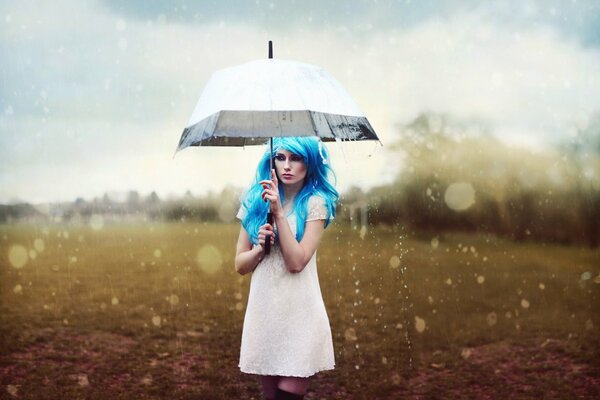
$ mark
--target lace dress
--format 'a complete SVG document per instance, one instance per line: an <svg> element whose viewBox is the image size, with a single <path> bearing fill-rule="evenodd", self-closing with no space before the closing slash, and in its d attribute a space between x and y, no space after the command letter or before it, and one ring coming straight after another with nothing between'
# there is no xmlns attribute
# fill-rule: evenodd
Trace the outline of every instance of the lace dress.
<svg viewBox="0 0 600 400"><path fill-rule="evenodd" d="M239 366L242 372L251 374L308 377L320 371L333 369L335 365L334 352L329 321L322 297L317 273L316 252L301 273L288 273L279 245L275 243L269 255L265 257L252 273L242 335ZM307 221L323 219L327 219L327 210L324 202L320 197L314 196L309 199L308 206ZM294 212L287 216L292 233L296 233L296 217ZM236 217L242 219L246 212L242 206Z"/></svg>

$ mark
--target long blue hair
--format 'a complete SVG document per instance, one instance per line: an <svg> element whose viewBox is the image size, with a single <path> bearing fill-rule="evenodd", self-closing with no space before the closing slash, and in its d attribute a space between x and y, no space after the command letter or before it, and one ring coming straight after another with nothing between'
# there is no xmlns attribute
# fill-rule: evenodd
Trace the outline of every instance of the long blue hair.
<svg viewBox="0 0 600 400"><path fill-rule="evenodd" d="M258 165L254 182L242 196L241 203L246 210L246 214L241 223L247 232L252 243L258 244L258 231L261 226L266 223L266 219L269 208L269 202L263 201L261 195L264 188L258 183L262 180L271 179L270 164L269 157L274 157L278 150L285 150L302 157L307 169L304 185L295 197L293 207L296 214L296 238L298 242L303 238L307 215L308 201L311 196L316 195L323 199L327 209L327 218L324 223L326 228L336 212L336 205L339 195L334 186L335 182L335 175L330 165L327 151L322 142L316 137L281 137L273 138L273 155L268 148ZM284 200L283 186L278 176L279 184L279 193L282 204Z"/></svg>

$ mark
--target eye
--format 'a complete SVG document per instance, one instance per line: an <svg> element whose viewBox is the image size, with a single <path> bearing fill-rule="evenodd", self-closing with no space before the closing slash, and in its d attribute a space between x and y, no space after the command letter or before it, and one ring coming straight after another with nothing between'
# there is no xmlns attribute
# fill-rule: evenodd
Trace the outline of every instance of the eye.
<svg viewBox="0 0 600 400"><path fill-rule="evenodd" d="M285 156L283 154L277 153L279 154L276 154L274 158L276 159L274 160L281 161L285 161Z"/></svg>
<svg viewBox="0 0 600 400"><path fill-rule="evenodd" d="M290 160L295 162L299 162L303 161L303 157L300 156L295 154L293 154L290 156Z"/></svg>

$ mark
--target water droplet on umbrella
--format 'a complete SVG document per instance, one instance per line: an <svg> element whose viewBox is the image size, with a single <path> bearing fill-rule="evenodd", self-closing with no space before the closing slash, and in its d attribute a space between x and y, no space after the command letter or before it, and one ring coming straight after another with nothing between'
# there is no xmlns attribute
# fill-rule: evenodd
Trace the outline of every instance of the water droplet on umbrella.
<svg viewBox="0 0 600 400"><path fill-rule="evenodd" d="M13 288L13 292L16 294L22 294L22 286L19 284L18 284Z"/></svg>
<svg viewBox="0 0 600 400"><path fill-rule="evenodd" d="M480 274L477 278L477 283L482 284L484 283L485 279L485 277L481 275Z"/></svg>
<svg viewBox="0 0 600 400"><path fill-rule="evenodd" d="M158 327L161 326L161 317L159 316L154 316L153 315L152 320L153 325Z"/></svg>
<svg viewBox="0 0 600 400"><path fill-rule="evenodd" d="M530 304L528 300L524 299L522 299L521 302L521 307L523 307L525 309L529 308Z"/></svg>

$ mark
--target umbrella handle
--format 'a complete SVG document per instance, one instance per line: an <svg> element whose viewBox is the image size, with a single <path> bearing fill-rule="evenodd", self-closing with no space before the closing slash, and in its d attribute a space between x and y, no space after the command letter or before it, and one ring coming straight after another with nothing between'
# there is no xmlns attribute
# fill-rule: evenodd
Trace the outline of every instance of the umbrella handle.
<svg viewBox="0 0 600 400"><path fill-rule="evenodd" d="M265 240L265 255L266 255L270 254L271 244L271 235L266 235ZM268 212L267 217L267 223L268 223L272 225L273 223L273 216L271 212Z"/></svg>

